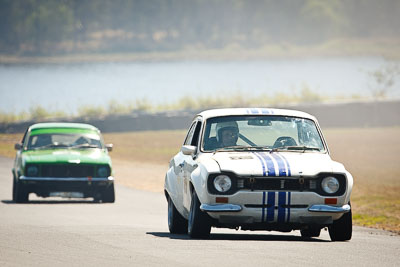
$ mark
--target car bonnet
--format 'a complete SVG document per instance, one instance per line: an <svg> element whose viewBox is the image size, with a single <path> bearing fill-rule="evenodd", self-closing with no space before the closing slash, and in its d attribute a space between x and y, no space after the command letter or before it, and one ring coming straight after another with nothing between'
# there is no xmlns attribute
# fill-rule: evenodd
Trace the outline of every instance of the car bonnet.
<svg viewBox="0 0 400 267"><path fill-rule="evenodd" d="M99 149L84 149L86 150L78 149L54 149L50 150L45 150L27 151L23 152L23 159L25 163L72 163L97 164L111 164L111 160L107 153L103 150Z"/></svg>
<svg viewBox="0 0 400 267"><path fill-rule="evenodd" d="M239 175L268 176L278 177L279 176L301 176L299 175L310 176L315 175L321 172L332 172L333 170L334 163L328 154L316 153L281 152L276 152L272 153L266 152L218 152L211 157L219 164L221 171L233 172Z"/></svg>

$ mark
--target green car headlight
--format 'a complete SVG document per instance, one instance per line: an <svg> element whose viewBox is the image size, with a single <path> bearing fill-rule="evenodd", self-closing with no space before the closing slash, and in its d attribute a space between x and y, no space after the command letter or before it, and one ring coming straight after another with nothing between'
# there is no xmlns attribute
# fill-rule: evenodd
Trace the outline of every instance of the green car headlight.
<svg viewBox="0 0 400 267"><path fill-rule="evenodd" d="M103 166L102 166L97 169L97 173L98 177L107 177L109 174L109 169L107 167Z"/></svg>
<svg viewBox="0 0 400 267"><path fill-rule="evenodd" d="M38 176L36 175L38 175L38 171L39 171L37 166L29 166L27 169L26 173L28 177Z"/></svg>

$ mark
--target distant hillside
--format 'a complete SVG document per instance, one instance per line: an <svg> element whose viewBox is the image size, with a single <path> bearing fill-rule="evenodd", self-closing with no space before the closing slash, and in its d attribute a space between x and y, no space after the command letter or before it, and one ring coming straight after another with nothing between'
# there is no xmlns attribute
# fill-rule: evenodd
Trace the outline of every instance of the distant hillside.
<svg viewBox="0 0 400 267"><path fill-rule="evenodd" d="M68 54L96 54L140 53L239 49L248 50L263 51L268 54L290 54L305 47L324 49L335 54L332 50L339 49L341 53L363 51L367 53L378 54L399 45L400 27L400 0L332 0L328 1L308 0L262 0L258 1L236 0L112 0L96 1L70 0L0 0L0 54L20 56L50 56Z"/></svg>

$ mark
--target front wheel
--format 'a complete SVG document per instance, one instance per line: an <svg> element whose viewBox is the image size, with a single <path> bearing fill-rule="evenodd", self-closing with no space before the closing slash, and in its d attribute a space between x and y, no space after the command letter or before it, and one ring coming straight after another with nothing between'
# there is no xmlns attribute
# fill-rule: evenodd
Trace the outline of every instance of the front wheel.
<svg viewBox="0 0 400 267"><path fill-rule="evenodd" d="M193 190L191 203L190 210L188 225L188 233L191 238L208 238L210 234L211 228L211 219L208 215L208 214L200 210L200 202L195 191Z"/></svg>
<svg viewBox="0 0 400 267"><path fill-rule="evenodd" d="M351 239L352 235L352 214L351 209L350 211L346 213L339 219L335 221L334 221L332 225L328 227L329 229L329 234L332 241L346 241Z"/></svg>
<svg viewBox="0 0 400 267"><path fill-rule="evenodd" d="M15 196L13 193L13 200L15 197L15 202L18 203L27 203L29 200L29 193L27 189L24 185L17 181L18 182L14 182L13 186L15 190Z"/></svg>
<svg viewBox="0 0 400 267"><path fill-rule="evenodd" d="M115 201L115 195L114 184L112 184L112 185L106 188L102 194L101 197L103 203L114 203Z"/></svg>
<svg viewBox="0 0 400 267"><path fill-rule="evenodd" d="M17 193L16 192L17 188L15 187L17 187L15 177L13 177L13 181L12 192L12 199L15 203L16 201L16 197Z"/></svg>
<svg viewBox="0 0 400 267"><path fill-rule="evenodd" d="M168 197L168 224L169 230L171 234L186 234L188 229L188 221L179 213L174 204L171 198L172 197Z"/></svg>

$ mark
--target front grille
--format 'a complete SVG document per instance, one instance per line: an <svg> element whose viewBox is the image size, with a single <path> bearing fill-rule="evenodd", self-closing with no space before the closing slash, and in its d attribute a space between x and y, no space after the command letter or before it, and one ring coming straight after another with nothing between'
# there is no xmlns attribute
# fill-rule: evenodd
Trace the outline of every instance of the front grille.
<svg viewBox="0 0 400 267"><path fill-rule="evenodd" d="M41 168L41 176L44 177L55 177L59 178L74 177L72 178L82 177L95 176L95 169L94 165L72 164L66 164L62 165L58 164L50 165L42 165Z"/></svg>
<svg viewBox="0 0 400 267"><path fill-rule="evenodd" d="M274 178L270 179L262 178L257 178L249 179L243 179L243 189L258 190L274 190L297 191L315 191L316 187L316 183L315 179L290 179Z"/></svg>

